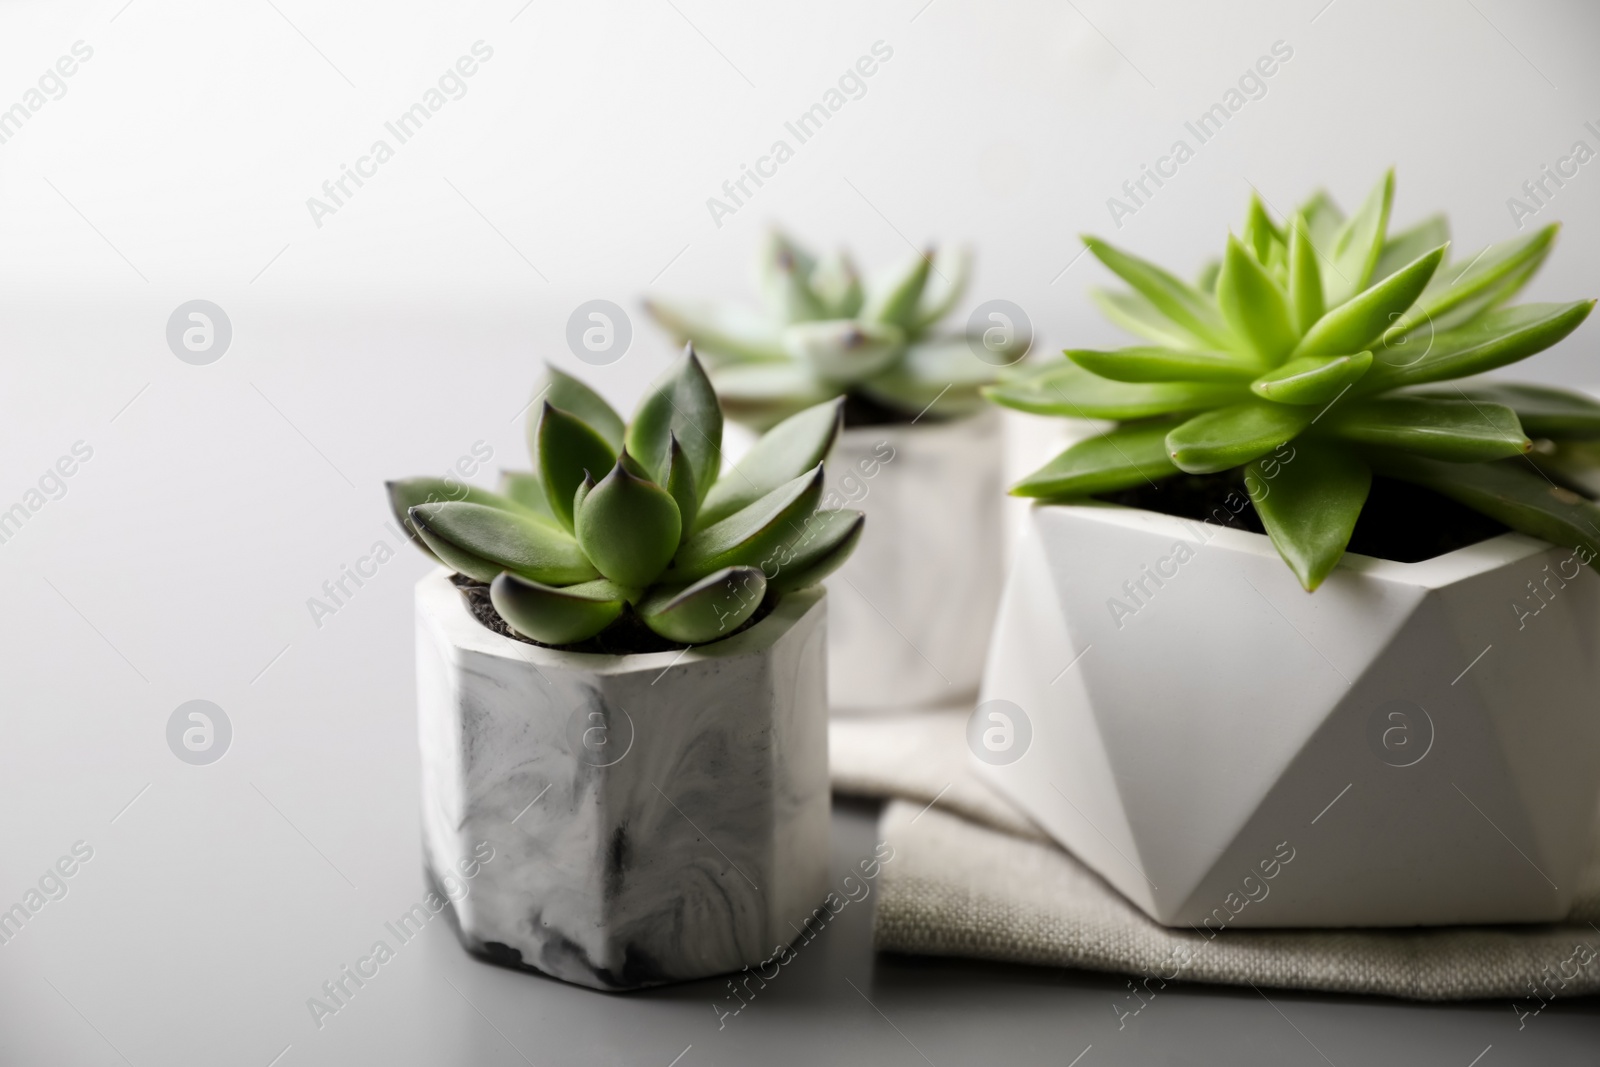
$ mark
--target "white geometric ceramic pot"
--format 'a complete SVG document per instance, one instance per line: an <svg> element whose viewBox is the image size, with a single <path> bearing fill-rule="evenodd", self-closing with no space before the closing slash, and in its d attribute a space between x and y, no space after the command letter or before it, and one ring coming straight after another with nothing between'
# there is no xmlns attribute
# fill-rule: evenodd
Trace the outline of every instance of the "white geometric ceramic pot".
<svg viewBox="0 0 1600 1067"><path fill-rule="evenodd" d="M1315 593L1305 593L1265 536L1112 505L1034 506L1009 579L968 741L980 772L1073 853L1159 922L1212 930L1233 926L1382 926L1551 921L1567 914L1600 797L1600 579L1582 564L1588 553L1509 533L1410 565L1349 554Z"/></svg>
<svg viewBox="0 0 1600 1067"><path fill-rule="evenodd" d="M416 594L419 726L425 860L435 879L456 871L482 840L495 848L455 907L461 941L473 953L590 987L615 991L709 976L760 963L789 942L826 893L830 804L827 768L826 603L821 589L789 593L772 613L741 634L685 652L608 656L557 651L504 637L479 624L442 568L420 581Z"/></svg>
<svg viewBox="0 0 1600 1067"><path fill-rule="evenodd" d="M830 592L830 693L833 709L854 712L906 709L968 699L977 691L1002 582L1002 439L998 412L987 409L971 416L939 422L849 428L841 434L827 462L827 507L854 507L867 513L865 528L854 554L827 582Z"/></svg>

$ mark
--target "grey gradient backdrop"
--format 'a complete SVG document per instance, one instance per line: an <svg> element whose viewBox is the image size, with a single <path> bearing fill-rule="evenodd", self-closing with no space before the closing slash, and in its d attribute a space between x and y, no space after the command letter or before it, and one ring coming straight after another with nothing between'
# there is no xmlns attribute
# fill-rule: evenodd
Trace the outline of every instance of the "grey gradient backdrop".
<svg viewBox="0 0 1600 1067"><path fill-rule="evenodd" d="M1323 183L1352 207L1384 166L1398 166L1397 221L1447 209L1464 252L1517 232L1506 200L1600 125L1600 8L1560 2L979 3L960 0L756 5L698 0L582 4L143 0L50 4L0 6L0 110L17 102L78 40L94 53L0 148L0 511L19 501L79 441L93 453L0 549L0 650L5 692L0 768L0 907L12 903L79 839L95 856L0 954L0 1063L269 1063L358 1063L362 1048L465 1062L628 1062L748 1062L762 1050L800 1062L922 1062L845 988L773 1008L768 1043L723 1047L699 999L607 999L475 966L438 930L318 1032L303 1001L419 895L409 589L427 565L384 528L383 478L445 471L481 441L494 455L476 481L524 462L520 413L541 357L577 368L564 340L567 315L582 301L604 297L635 311L630 352L592 378L625 405L672 353L637 310L642 293L746 295L752 250L771 221L880 265L931 239L974 243L981 255L969 303L1002 296L1029 310L1044 347L1112 341L1082 293L1104 273L1078 250L1077 233L1099 232L1188 273L1238 224L1251 183L1281 208ZM1027 1045L1006 1056L947 1037L992 1019L1009 977L930 986L938 1017L901 995L935 1061L1066 1062L1088 1038L1058 1009L1088 978L1014 993L1056 1022L1001 1030ZM1536 217L1567 224L1531 299L1564 299L1600 293L1600 162L1587 163ZM316 226L305 204L480 39L494 55L344 206ZM1146 205L1116 227L1105 202L1169 146L1279 40L1294 56ZM1502 1005L1417 1022L1435 1062L1464 1064L1489 1041L1509 1063L1559 1036L1593 1032L1593 1015L1552 1009L1530 1038ZM715 224L705 201L756 159L880 40L893 56L738 212ZM1293 1062L1311 1052L1264 1004L1220 994L1173 1009L1172 1046L1196 1040L1178 1019L1244 1012L1217 1040L1240 1061ZM210 767L185 766L165 743L172 709L196 697L217 702L232 721L232 748ZM164 340L172 309L197 297L218 303L232 320L232 347L209 367L180 363ZM398 552L335 615L314 622L306 601L381 540ZM1526 367L1529 378L1593 383L1594 325ZM1317 1046L1378 1062L1357 1031L1400 1016L1327 1007ZM835 1025L879 1036L814 1057L795 1051ZM836 951L865 969L863 924ZM1111 1018L1097 986L1083 1019ZM1121 1045L1127 1063L1167 1054ZM518 1038L515 1057L485 1016Z"/></svg>

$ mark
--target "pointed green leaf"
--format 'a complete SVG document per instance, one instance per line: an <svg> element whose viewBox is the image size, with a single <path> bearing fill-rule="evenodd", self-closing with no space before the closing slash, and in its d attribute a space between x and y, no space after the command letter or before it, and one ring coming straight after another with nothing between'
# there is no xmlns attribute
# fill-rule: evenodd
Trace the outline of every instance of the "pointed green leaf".
<svg viewBox="0 0 1600 1067"><path fill-rule="evenodd" d="M584 478L575 491L572 506L575 526L588 495L597 483L591 474L586 471ZM627 454L624 450L621 461L627 458Z"/></svg>
<svg viewBox="0 0 1600 1067"><path fill-rule="evenodd" d="M1317 321L1300 341L1294 352L1296 356L1332 355L1366 348L1400 323L1406 312L1421 294L1446 253L1445 245L1426 253L1388 277L1330 310Z"/></svg>
<svg viewBox="0 0 1600 1067"><path fill-rule="evenodd" d="M711 377L722 404L729 417L759 429L770 427L799 411L839 395L839 388L821 383L806 365L787 359L781 363L729 365L712 370Z"/></svg>
<svg viewBox="0 0 1600 1067"><path fill-rule="evenodd" d="M773 230L762 255L760 275L763 297L770 314L780 322L790 323L819 318L824 314L823 304L809 285L816 259L782 233Z"/></svg>
<svg viewBox="0 0 1600 1067"><path fill-rule="evenodd" d="M1020 497L1058 499L1110 492L1154 482L1178 472L1166 445L1166 437L1174 424L1163 422L1125 424L1103 434L1077 442L1048 463L1012 487L1010 493Z"/></svg>
<svg viewBox="0 0 1600 1067"><path fill-rule="evenodd" d="M1337 307L1365 288L1371 279L1384 245L1393 194L1393 172L1392 168L1380 180L1357 211L1341 228L1333 243L1330 269L1324 272L1327 305L1331 308Z"/></svg>
<svg viewBox="0 0 1600 1067"><path fill-rule="evenodd" d="M681 524L680 539L687 537L696 523L700 505L692 469L674 434L671 441L668 468L664 487L677 506Z"/></svg>
<svg viewBox="0 0 1600 1067"><path fill-rule="evenodd" d="M1532 233L1492 245L1476 256L1436 274L1407 319L1411 328L1424 329L1430 324L1435 331L1446 329L1451 321L1465 321L1478 312L1509 299L1537 270L1549 253L1560 224L1551 224Z"/></svg>
<svg viewBox="0 0 1600 1067"><path fill-rule="evenodd" d="M572 505L574 493L587 472L600 477L616 463L616 454L605 439L583 420L546 402L541 409L535 432L539 473L551 511L566 529L572 529L573 518Z"/></svg>
<svg viewBox="0 0 1600 1067"><path fill-rule="evenodd" d="M1242 233L1242 244L1252 252L1259 263L1264 266L1268 265L1274 244L1282 244L1287 240L1271 218L1257 193L1252 192Z"/></svg>
<svg viewBox="0 0 1600 1067"><path fill-rule="evenodd" d="M1182 348L1194 346L1197 340L1159 312L1146 298L1135 292L1118 292L1097 288L1090 290L1089 296L1107 319L1134 335L1167 347Z"/></svg>
<svg viewBox="0 0 1600 1067"><path fill-rule="evenodd" d="M1320 424L1328 432L1364 444L1398 449L1452 462L1480 462L1520 455L1532 447L1512 409L1498 404L1404 396L1396 396L1361 402L1338 409Z"/></svg>
<svg viewBox="0 0 1600 1067"><path fill-rule="evenodd" d="M1559 545L1583 550L1580 560L1594 568L1600 551L1600 507L1580 495L1552 484L1525 463L1448 463L1386 450L1370 457L1379 474L1428 487L1522 533Z"/></svg>
<svg viewBox="0 0 1600 1067"><path fill-rule="evenodd" d="M1326 256L1331 257L1337 236L1345 221L1345 216L1325 190L1318 190L1300 207L1299 212L1306 220L1308 231L1316 250Z"/></svg>
<svg viewBox="0 0 1600 1067"><path fill-rule="evenodd" d="M1217 303L1232 330L1262 362L1269 366L1280 362L1293 348L1297 339L1287 299L1281 288L1237 239L1230 234L1217 287Z"/></svg>
<svg viewBox="0 0 1600 1067"><path fill-rule="evenodd" d="M520 506L553 525L561 525L551 508L544 488L537 475L531 472L501 470L499 489L501 495L514 501ZM476 500L481 503L492 503L486 500Z"/></svg>
<svg viewBox="0 0 1600 1067"><path fill-rule="evenodd" d="M884 278L871 292L861 315L868 321L893 325L906 328L915 322L918 306L929 277L933 254L931 250L916 255Z"/></svg>
<svg viewBox="0 0 1600 1067"><path fill-rule="evenodd" d="M1176 466L1189 473L1212 473L1236 467L1262 456L1295 437L1309 425L1317 413L1309 407L1282 405L1255 400L1202 413L1172 429L1166 436L1166 447Z"/></svg>
<svg viewBox="0 0 1600 1067"><path fill-rule="evenodd" d="M513 511L529 510L509 495L498 494L457 481L433 477L416 477L385 482L392 515L418 548L430 555L434 555L416 531L409 516L410 508L423 504L450 501L466 501Z"/></svg>
<svg viewBox="0 0 1600 1067"><path fill-rule="evenodd" d="M813 469L825 459L842 428L843 399L835 399L814 406L789 417L764 434L729 471L725 472L710 489L700 509L694 528L704 528L724 519L774 490Z"/></svg>
<svg viewBox="0 0 1600 1067"><path fill-rule="evenodd" d="M1306 441L1296 441L1291 459L1260 459L1249 465L1245 482L1253 504L1273 544L1307 591L1314 591L1342 558L1371 487L1371 472L1366 463L1345 451Z"/></svg>
<svg viewBox="0 0 1600 1067"><path fill-rule="evenodd" d="M643 464L658 484L665 483L672 438L675 434L693 472L697 495L702 498L715 479L721 463L722 415L715 391L691 348L653 383L640 403L626 433L627 449Z"/></svg>
<svg viewBox="0 0 1600 1067"><path fill-rule="evenodd" d="M1368 371L1372 363L1372 352L1361 352L1350 355L1301 357L1292 359L1257 379L1251 385L1251 391L1264 399L1280 403L1302 405L1325 404L1338 398Z"/></svg>
<svg viewBox="0 0 1600 1067"><path fill-rule="evenodd" d="M1064 352L1068 359L1101 377L1120 382L1251 382L1260 372L1260 367L1233 353L1143 346L1108 351L1069 349Z"/></svg>
<svg viewBox="0 0 1600 1067"><path fill-rule="evenodd" d="M802 521L816 509L823 490L823 469L820 463L815 469L780 486L734 514L695 533L681 546L666 581L689 582L728 566L759 566L781 545L785 543L800 530Z"/></svg>
<svg viewBox="0 0 1600 1067"><path fill-rule="evenodd" d="M1246 399L1251 395L1244 386L1194 383L1124 383L1107 380L1067 360L1032 366L1004 378L1000 384L984 388L983 394L998 404L1032 413L1072 417L1126 420L1193 411Z"/></svg>
<svg viewBox="0 0 1600 1067"><path fill-rule="evenodd" d="M753 566L725 568L685 586L665 587L653 591L640 602L637 609L642 620L655 633L670 640L693 644L707 643L730 635L756 611L765 596L766 582L762 572Z"/></svg>
<svg viewBox="0 0 1600 1067"><path fill-rule="evenodd" d="M739 307L703 302L671 301L657 297L645 300L646 310L681 343L691 343L699 353L714 361L721 360L779 361L786 359L781 344L781 326L768 316Z"/></svg>
<svg viewBox="0 0 1600 1067"><path fill-rule="evenodd" d="M1206 262L1202 267L1197 277L1196 285L1199 291L1208 295L1214 295L1221 268L1221 259L1214 259Z"/></svg>
<svg viewBox="0 0 1600 1067"><path fill-rule="evenodd" d="M1450 232L1447 218L1443 214L1432 216L1406 230L1391 236L1387 239L1373 273L1375 278L1385 278L1433 248L1450 243Z"/></svg>
<svg viewBox="0 0 1600 1067"><path fill-rule="evenodd" d="M849 510L817 511L802 523L803 530L779 549L760 569L769 574L767 589L777 596L819 583L847 560L859 541L866 519L861 512Z"/></svg>
<svg viewBox="0 0 1600 1067"><path fill-rule="evenodd" d="M670 562L680 543L681 523L678 507L669 493L653 483L631 474L620 461L585 497L576 518L575 536L585 555L604 577L625 586L645 586L654 580Z"/></svg>
<svg viewBox="0 0 1600 1067"><path fill-rule="evenodd" d="M827 256L818 264L810 279L811 288L823 306L824 318L851 318L857 315L863 303L864 293L860 277L850 257L843 253Z"/></svg>
<svg viewBox="0 0 1600 1067"><path fill-rule="evenodd" d="M951 249L941 249L934 258L931 273L917 309L908 327L914 333L920 333L936 323L951 311L964 295L970 278L972 259L970 250L962 247Z"/></svg>
<svg viewBox="0 0 1600 1067"><path fill-rule="evenodd" d="M1289 298L1296 330L1303 335L1321 318L1325 311L1321 272L1308 227L1303 215L1297 215L1291 223L1288 280Z"/></svg>
<svg viewBox="0 0 1600 1067"><path fill-rule="evenodd" d="M783 337L784 349L792 358L809 366L816 377L825 382L844 385L870 378L887 368L904 351L905 335L897 325L852 319L837 319L798 323L786 328Z"/></svg>
<svg viewBox="0 0 1600 1067"><path fill-rule="evenodd" d="M1144 297L1160 312L1205 348L1232 348L1235 341L1214 304L1198 291L1156 265L1120 250L1097 238L1085 236L1083 240L1091 253Z"/></svg>
<svg viewBox="0 0 1600 1067"><path fill-rule="evenodd" d="M580 380L561 371L552 365L546 364L543 385L536 399L577 417L603 438L614 453L622 447L624 428L623 420L601 396ZM538 463L537 424L539 408L535 406L528 421L530 452L536 467Z"/></svg>
<svg viewBox="0 0 1600 1067"><path fill-rule="evenodd" d="M1600 439L1600 402L1585 394L1553 387L1520 383L1478 382L1419 390L1409 395L1446 399L1464 399L1479 403L1504 405L1515 412L1525 434L1534 438L1571 439Z"/></svg>
<svg viewBox="0 0 1600 1067"><path fill-rule="evenodd" d="M1429 336L1422 330L1399 337L1387 336L1384 345L1374 350L1375 364L1357 390L1367 395L1384 390L1474 375L1521 360L1558 343L1580 325L1595 305L1592 299L1564 304L1527 304L1488 312L1467 325Z"/></svg>
<svg viewBox="0 0 1600 1067"><path fill-rule="evenodd" d="M599 580L558 588L506 572L494 578L490 586L490 599L498 614L515 632L544 644L558 646L581 642L599 634L622 614L628 591L608 581Z"/></svg>
<svg viewBox="0 0 1600 1067"><path fill-rule="evenodd" d="M571 536L526 514L474 503L445 502L419 505L410 509L410 518L429 548L446 564L477 581L488 582L504 569L550 584L566 584L598 578L598 571L592 566Z"/></svg>

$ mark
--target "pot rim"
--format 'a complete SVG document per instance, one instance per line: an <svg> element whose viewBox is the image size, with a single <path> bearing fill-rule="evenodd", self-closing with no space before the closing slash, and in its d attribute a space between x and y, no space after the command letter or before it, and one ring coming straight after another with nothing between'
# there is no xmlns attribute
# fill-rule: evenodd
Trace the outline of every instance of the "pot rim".
<svg viewBox="0 0 1600 1067"><path fill-rule="evenodd" d="M716 642L670 651L621 655L564 651L513 639L485 628L469 610L458 588L450 581L451 569L437 566L416 584L416 608L438 621L449 644L459 651L468 651L504 659L599 674L622 674L646 671L660 671L692 664L765 653L809 613L824 608L825 589L820 585L785 594L771 613L747 630Z"/></svg>
<svg viewBox="0 0 1600 1067"><path fill-rule="evenodd" d="M1372 579L1428 588L1441 588L1562 546L1513 531L1507 532L1419 562L1405 563L1347 551L1335 569ZM1204 528L1211 536L1202 539L1206 545L1226 548L1242 554L1279 559L1279 554L1267 535L1215 525L1144 509L1103 501L1064 503L1032 501L1029 510L1034 517L1047 510L1068 512L1087 520L1148 531L1164 530L1183 540L1192 540L1197 530Z"/></svg>

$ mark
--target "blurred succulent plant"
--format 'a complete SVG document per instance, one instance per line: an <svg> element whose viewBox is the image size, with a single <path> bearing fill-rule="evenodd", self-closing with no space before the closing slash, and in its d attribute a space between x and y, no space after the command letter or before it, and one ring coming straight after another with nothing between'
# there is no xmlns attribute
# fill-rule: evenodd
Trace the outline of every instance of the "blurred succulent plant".
<svg viewBox="0 0 1600 1067"><path fill-rule="evenodd" d="M1559 342L1584 321L1595 301L1502 306L1533 276L1552 246L1556 225L1490 247L1465 262L1447 264L1447 222L1438 216L1391 237L1387 232L1393 189L1391 170L1349 219L1321 192L1282 225L1252 196L1242 234L1229 237L1223 259L1207 266L1197 287L1092 236L1085 244L1133 290L1094 294L1106 316L1148 343L1114 351L1066 350L1067 362L1028 367L987 392L995 402L1025 411L1117 421L1111 431L1076 444L1011 489L1015 495L1060 501L1127 489L1182 473L1205 474L1241 468L1256 512L1280 554L1308 590L1316 588L1343 556L1375 474L1433 489L1512 528L1556 543L1593 545L1600 540L1600 507L1543 475L1541 455L1583 460L1573 441L1600 438L1600 403L1566 390L1461 378L1516 362ZM1271 454L1293 440L1291 463Z"/></svg>
<svg viewBox="0 0 1600 1067"><path fill-rule="evenodd" d="M391 507L421 548L460 574L488 586L493 608L515 632L545 645L564 646L585 642L611 627L641 624L666 641L693 645L725 638L749 619L765 601L816 583L847 559L859 538L864 516L852 510L822 510L823 462L841 424L841 402L825 402L796 413L773 428L720 478L723 412L692 349L651 386L627 425L601 396L576 379L552 368L528 424L534 471L505 473L498 494L423 477L388 483Z"/></svg>
<svg viewBox="0 0 1600 1067"><path fill-rule="evenodd" d="M679 302L653 298L645 302L652 315L681 341L689 341L710 363L712 380L731 417L762 429L797 411L837 396L853 397L909 420L926 411L938 417L969 413L982 405L979 388L994 381L1002 353L992 363L977 358L965 334L937 333L937 324L959 302L967 283L971 259L965 252L917 254L874 285L865 288L851 259L845 252L820 260L781 233L770 234L758 264L763 312L725 304Z"/></svg>

